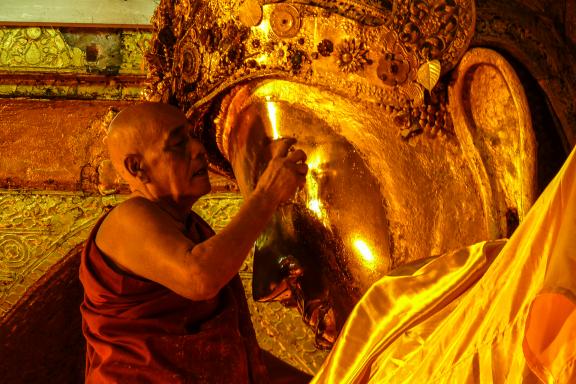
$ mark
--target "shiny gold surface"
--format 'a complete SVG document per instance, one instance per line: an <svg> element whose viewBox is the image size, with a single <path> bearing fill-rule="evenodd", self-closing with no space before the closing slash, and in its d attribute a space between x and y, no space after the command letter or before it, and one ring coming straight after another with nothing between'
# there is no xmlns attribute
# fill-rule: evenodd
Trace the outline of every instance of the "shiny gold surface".
<svg viewBox="0 0 576 384"><path fill-rule="evenodd" d="M476 148L459 129L466 130L467 122L460 122L457 138L443 137L433 141L414 137L409 143L398 139L394 127L394 116L382 107L358 104L334 94L316 88L281 80L269 80L245 87L224 102L217 121L219 147L231 162L242 193L250 193L268 158L274 140L283 137L295 137L298 141L296 145L308 154L309 173L305 187L298 193L292 204L280 208L269 231L258 241L255 259L254 294L256 299L288 301L285 291L290 290L306 321L316 329L319 345L328 345L358 298L381 276L404 263L434 255L488 238L499 238L506 229L506 208L520 206L516 211L523 215L532 195L519 184L518 175L530 187L534 172L529 163L520 161L516 166L519 171L502 172L494 187L482 184L476 170L468 166L469 156L462 151L461 146L484 155L483 148ZM515 138L530 134L530 126L523 126L526 109L512 109L520 117L511 116L505 126L517 133L498 131L515 146L518 142ZM501 166L510 159L498 157L500 164L491 159L480 159L478 166ZM513 101L520 98L503 85L501 95ZM498 118L497 114L470 112L478 118ZM530 159L532 147L520 149ZM502 212L492 208L496 203L505 207ZM528 193L522 197L514 195L515 191ZM531 143L530 136L520 142ZM470 127L488 133L488 129ZM491 216L483 211L489 207Z"/></svg>
<svg viewBox="0 0 576 384"><path fill-rule="evenodd" d="M0 318L3 318L32 285L52 266L79 244L84 241L97 218L103 212L104 206L114 202L114 197L84 197L81 193L43 192L31 192L25 193L0 189Z"/></svg>
<svg viewBox="0 0 576 384"><path fill-rule="evenodd" d="M386 276L373 285L351 314L333 350L312 383L574 383L576 379L576 301L576 282L573 275L576 265L576 242L573 235L576 230L576 150L574 150L562 170L536 202L511 239L478 243L419 264L409 265L391 276Z"/></svg>
<svg viewBox="0 0 576 384"><path fill-rule="evenodd" d="M536 197L535 160L536 145L530 117L529 107L520 82L511 66L502 57L484 49L475 49L465 55L454 76L457 80L449 90L451 103L450 110L454 123L456 134L466 150L464 153L479 185L485 214L487 218L486 225L491 236L496 238L500 233L509 237L514 229L508 215L515 209L519 218L524 218ZM506 151L499 150L500 147L507 147Z"/></svg>

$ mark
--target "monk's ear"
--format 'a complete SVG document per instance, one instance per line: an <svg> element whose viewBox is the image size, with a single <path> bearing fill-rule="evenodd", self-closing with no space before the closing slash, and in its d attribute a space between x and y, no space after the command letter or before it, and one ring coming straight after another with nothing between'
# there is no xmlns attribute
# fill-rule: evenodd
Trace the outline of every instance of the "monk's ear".
<svg viewBox="0 0 576 384"><path fill-rule="evenodd" d="M536 191L536 144L527 100L521 83L511 65L499 54L489 49L476 48L467 52L454 72L452 82L449 88L449 106L456 134L478 186L482 198L488 232L494 238L509 236L534 202Z"/></svg>
<svg viewBox="0 0 576 384"><path fill-rule="evenodd" d="M139 179L143 183L147 183L150 181L149 177L143 167L143 160L141 156L136 154L128 154L124 160L124 166L127 172L133 177Z"/></svg>

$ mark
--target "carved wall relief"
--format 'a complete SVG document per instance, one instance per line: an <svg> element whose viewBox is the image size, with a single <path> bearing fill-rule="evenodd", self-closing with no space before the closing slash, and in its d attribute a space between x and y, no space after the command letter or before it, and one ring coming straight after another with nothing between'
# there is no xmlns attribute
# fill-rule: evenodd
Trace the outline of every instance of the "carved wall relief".
<svg viewBox="0 0 576 384"><path fill-rule="evenodd" d="M0 27L0 43L3 48L0 54L0 70L12 72L22 71L43 72L103 73L108 74L130 74L145 75L146 69L143 57L151 36L151 32L141 32L136 30L104 31L82 29L38 27L20 28L16 27Z"/></svg>
<svg viewBox="0 0 576 384"><path fill-rule="evenodd" d="M143 57L151 36L150 32L134 30L104 30L37 27L0 27L0 74L3 80L0 86L0 96L13 96L86 99L126 100L140 98L141 84L146 75L146 67Z"/></svg>
<svg viewBox="0 0 576 384"><path fill-rule="evenodd" d="M91 197L76 193L54 192L22 192L1 190L0 196L0 317L4 316L32 284L38 279L55 263L70 251L74 247L84 241L95 221L103 212L105 206L117 201L115 197Z"/></svg>

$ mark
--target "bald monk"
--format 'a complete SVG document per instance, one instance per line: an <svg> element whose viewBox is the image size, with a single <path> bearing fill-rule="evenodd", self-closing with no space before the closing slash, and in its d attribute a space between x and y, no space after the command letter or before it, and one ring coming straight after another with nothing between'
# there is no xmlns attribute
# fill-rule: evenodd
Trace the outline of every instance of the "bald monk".
<svg viewBox="0 0 576 384"><path fill-rule="evenodd" d="M164 104L143 103L124 110L112 121L107 141L113 165L131 187L132 195L99 220L88 240L81 259L80 276L86 294L81 308L84 334L87 341L86 383L267 383L269 379L254 333L238 272L255 241L279 205L290 199L304 182L307 171L306 156L302 150L289 151L295 140L280 140L273 148L272 159L260 178L253 194L246 198L239 212L221 232L215 235L210 226L191 210L192 205L211 190L205 149L199 141L189 136L188 121L178 109Z"/></svg>

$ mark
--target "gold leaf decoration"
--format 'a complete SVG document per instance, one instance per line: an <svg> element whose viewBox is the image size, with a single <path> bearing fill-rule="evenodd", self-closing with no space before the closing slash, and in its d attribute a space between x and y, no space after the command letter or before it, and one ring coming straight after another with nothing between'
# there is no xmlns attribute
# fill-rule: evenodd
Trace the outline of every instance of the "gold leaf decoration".
<svg viewBox="0 0 576 384"><path fill-rule="evenodd" d="M247 0L239 7L239 18L242 23L247 27L251 27L259 25L262 19L263 13L262 8L262 4L257 0Z"/></svg>
<svg viewBox="0 0 576 384"><path fill-rule="evenodd" d="M441 63L437 60L433 60L425 63L420 67L417 73L417 81L429 91L431 91L436 85L440 77L441 69Z"/></svg>
<svg viewBox="0 0 576 384"><path fill-rule="evenodd" d="M424 102L424 90L421 85L412 82L404 87L400 88L400 92L404 95L411 101L413 106L417 107L421 106Z"/></svg>

